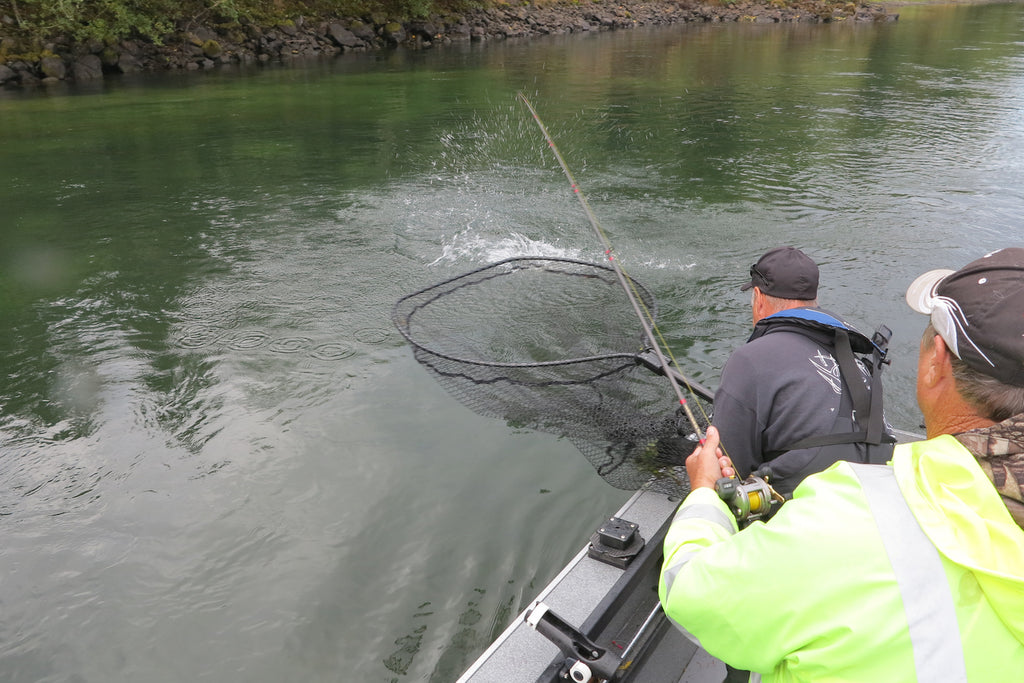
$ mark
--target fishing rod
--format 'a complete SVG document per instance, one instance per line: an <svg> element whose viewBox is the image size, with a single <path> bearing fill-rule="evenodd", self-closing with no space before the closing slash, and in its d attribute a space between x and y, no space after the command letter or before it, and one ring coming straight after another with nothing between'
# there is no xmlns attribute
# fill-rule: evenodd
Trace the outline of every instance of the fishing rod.
<svg viewBox="0 0 1024 683"><path fill-rule="evenodd" d="M536 603L525 612L525 621L559 648L566 658L562 671L562 676L575 681L611 681L632 663L634 645L650 638L651 629L665 620L665 613L659 600L621 657L600 647L542 603ZM696 393L673 359L673 367L669 365L655 332L657 328L650 311L642 307L631 279L626 275L614 255L612 246L545 125L526 96L521 91L517 95L531 113L570 184L592 227L605 249L605 254L642 326L647 340L701 444L705 444L705 438L675 376L684 382L692 396ZM740 483L734 478L721 478L716 484L716 492L727 504L739 522L768 508L769 486L762 480Z"/></svg>
<svg viewBox="0 0 1024 683"><path fill-rule="evenodd" d="M604 247L605 254L641 323L646 337L685 414L701 443L704 444L704 435L688 403L676 378L676 373L685 382L690 393L696 394L673 358L673 365L669 364L655 334L656 326L650 313L646 308L642 308L631 279L623 271L614 255L612 246L550 134L534 107L523 93L519 91L518 96L531 113L568 180L574 193L582 206L594 231Z"/></svg>

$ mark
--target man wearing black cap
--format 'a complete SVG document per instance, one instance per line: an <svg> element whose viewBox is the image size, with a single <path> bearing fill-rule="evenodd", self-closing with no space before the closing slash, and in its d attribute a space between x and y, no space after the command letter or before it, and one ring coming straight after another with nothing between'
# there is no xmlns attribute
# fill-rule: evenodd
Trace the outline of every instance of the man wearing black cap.
<svg viewBox="0 0 1024 683"><path fill-rule="evenodd" d="M818 267L804 252L787 245L767 251L750 269L751 280L740 288L752 291L753 333L748 342L733 353L725 365L715 398L713 423L741 479L767 464L770 484L780 493L788 496L803 478L840 460L884 463L888 458L894 441L883 422L880 373L885 350L833 314L817 308Z"/></svg>
<svg viewBox="0 0 1024 683"><path fill-rule="evenodd" d="M928 439L896 446L888 465L841 462L804 480L771 520L739 530L727 507L714 492L715 481L734 472L713 426L686 463L692 488L667 532L659 596L668 616L708 652L731 665L760 673L762 681L826 680L841 681L1018 681L1024 664L1024 248L1010 248L991 253L957 271L932 271L917 278L905 294L910 307L931 317L919 347L917 393Z"/></svg>
<svg viewBox="0 0 1024 683"><path fill-rule="evenodd" d="M1024 342L1024 248L1010 248L993 252L956 271L935 269L917 278L907 291L906 300L913 310L931 316L922 340L918 366L917 393L928 438L950 433L976 457L985 473L1003 497L1003 501L1018 524L1024 527Z"/></svg>

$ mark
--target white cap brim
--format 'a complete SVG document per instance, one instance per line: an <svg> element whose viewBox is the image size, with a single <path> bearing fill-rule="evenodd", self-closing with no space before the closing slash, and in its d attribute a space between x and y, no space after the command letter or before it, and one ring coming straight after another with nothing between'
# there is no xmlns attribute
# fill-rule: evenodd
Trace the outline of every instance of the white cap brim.
<svg viewBox="0 0 1024 683"><path fill-rule="evenodd" d="M909 287L906 293L906 301L913 310L923 314L930 315L934 309L937 286L947 277L956 271L948 269L936 269L920 275Z"/></svg>

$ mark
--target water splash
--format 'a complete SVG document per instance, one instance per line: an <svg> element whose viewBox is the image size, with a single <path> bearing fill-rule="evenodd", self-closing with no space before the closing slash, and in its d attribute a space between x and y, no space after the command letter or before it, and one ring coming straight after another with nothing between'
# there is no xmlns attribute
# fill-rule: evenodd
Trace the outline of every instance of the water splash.
<svg viewBox="0 0 1024 683"><path fill-rule="evenodd" d="M441 248L441 255L428 265L433 266L443 263L453 263L465 260L483 263L488 263L512 257L525 256L558 257L581 259L585 258L580 248L560 245L557 240L553 242L532 238L517 232L511 232L501 237L478 234L471 227L456 235Z"/></svg>

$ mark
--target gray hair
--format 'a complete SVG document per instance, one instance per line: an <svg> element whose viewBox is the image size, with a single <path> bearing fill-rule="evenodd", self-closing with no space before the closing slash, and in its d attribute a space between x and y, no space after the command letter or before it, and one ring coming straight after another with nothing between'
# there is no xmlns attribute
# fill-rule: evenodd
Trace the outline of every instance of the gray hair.
<svg viewBox="0 0 1024 683"><path fill-rule="evenodd" d="M769 307L769 315L794 308L805 307L818 307L817 299L808 300L790 299L779 298L762 293ZM754 293L752 290L751 299L751 303L753 304Z"/></svg>
<svg viewBox="0 0 1024 683"><path fill-rule="evenodd" d="M1024 412L1024 388L1003 383L996 379L973 368L955 355L951 353L952 372L957 392L970 405L977 410L979 415L995 422L1000 422ZM927 349L934 345L934 338L938 333L930 322L925 330L924 341Z"/></svg>

